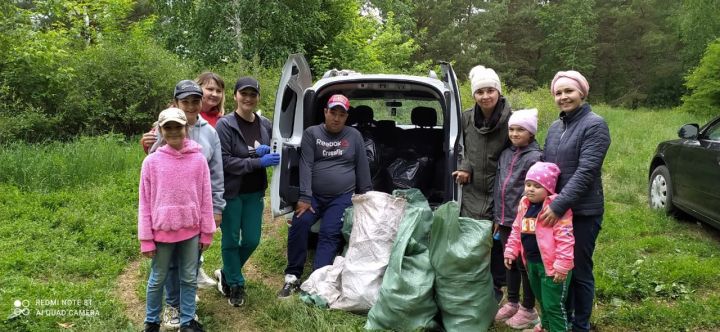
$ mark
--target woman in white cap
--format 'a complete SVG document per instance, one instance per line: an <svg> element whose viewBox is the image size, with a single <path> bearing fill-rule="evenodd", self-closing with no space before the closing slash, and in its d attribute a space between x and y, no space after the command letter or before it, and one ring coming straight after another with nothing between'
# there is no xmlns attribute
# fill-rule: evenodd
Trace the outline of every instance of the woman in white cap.
<svg viewBox="0 0 720 332"><path fill-rule="evenodd" d="M200 252L206 250L211 244L216 227L213 216L213 206L209 167L198 143L187 138L189 122L184 111L177 108L168 108L160 113L158 120L158 127L165 143L143 160L139 190L138 219L138 237L141 243L140 248L143 255L152 259L151 273L148 279L144 331L155 332L160 330L160 323L164 320L161 316L163 290L168 283L176 283L178 308L180 312L178 326L182 331L203 332L202 325L197 321L196 310L196 276ZM172 265L175 265L175 280L169 277Z"/></svg>
<svg viewBox="0 0 720 332"><path fill-rule="evenodd" d="M470 70L469 77L475 105L462 113L462 123L464 143L464 148L458 169L452 173L458 184L463 184L462 191L462 197L461 216L477 219L493 220L493 191L499 158L502 151L510 145L508 134L508 121L511 114L511 109L508 101L502 96L501 83L499 77L493 69L478 65ZM496 300L502 299L502 292L500 288L505 282L505 271L502 254L502 245L498 239L493 242L492 269Z"/></svg>
<svg viewBox="0 0 720 332"><path fill-rule="evenodd" d="M176 84L173 96L173 104L184 112L187 119L188 133L188 138L203 147L201 152L205 157L209 167L213 202L213 210L215 223L219 226L222 221L222 212L226 204L224 197L224 180L220 141L217 133L211 125L200 116L203 100L203 90L197 83L191 80L182 80ZM166 298L167 305L163 314L163 326L168 329L175 329L180 327L180 318L179 314L180 296L178 271L175 258L173 259L168 272L168 280L165 284ZM201 254L197 274L197 288L206 288L215 286L216 282L205 273L201 266L203 259ZM153 144L148 148L147 152L152 153L167 143L160 131L151 131L155 135Z"/></svg>
<svg viewBox="0 0 720 332"><path fill-rule="evenodd" d="M604 212L604 199L601 173L602 165L611 141L608 126L604 119L592 111L590 106L586 101L589 91L589 84L585 77L577 71L558 71L551 83L551 92L560 111L560 118L553 122L548 131L544 149L545 161L554 163L559 166L561 174L557 182L556 191L559 195L543 213L542 218L552 225L568 210L572 208L575 241L574 258L574 268L570 283L567 310L568 318L572 323L572 331L589 331L594 296L593 255L596 239L600 230Z"/></svg>

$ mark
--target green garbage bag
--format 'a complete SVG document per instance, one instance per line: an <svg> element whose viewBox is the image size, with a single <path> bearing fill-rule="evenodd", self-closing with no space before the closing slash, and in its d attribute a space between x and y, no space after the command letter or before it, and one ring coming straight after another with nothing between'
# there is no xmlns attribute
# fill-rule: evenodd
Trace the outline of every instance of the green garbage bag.
<svg viewBox="0 0 720 332"><path fill-rule="evenodd" d="M343 216L343 225L341 231L345 240L345 244L342 251L341 256L345 256L347 252L349 243L350 241L350 237L353 225L353 220L354 210L352 205L345 209Z"/></svg>
<svg viewBox="0 0 720 332"><path fill-rule="evenodd" d="M459 216L459 206L457 202L451 201L439 207L435 212L431 233L430 254L431 263L435 272L435 298L440 312L443 326L446 331L485 331L492 325L498 306L494 296L490 265L490 255L492 244L492 222L487 220L478 220Z"/></svg>
<svg viewBox="0 0 720 332"><path fill-rule="evenodd" d="M393 195L406 198L407 202L405 210L383 279L377 301L369 311L365 328L369 330L376 330L380 329L401 331L423 329L437 329L437 323L433 320L438 310L433 298L433 289L434 275L430 261L429 251L427 246L429 241L429 232L432 225L432 212L423 194L418 189L394 190Z"/></svg>

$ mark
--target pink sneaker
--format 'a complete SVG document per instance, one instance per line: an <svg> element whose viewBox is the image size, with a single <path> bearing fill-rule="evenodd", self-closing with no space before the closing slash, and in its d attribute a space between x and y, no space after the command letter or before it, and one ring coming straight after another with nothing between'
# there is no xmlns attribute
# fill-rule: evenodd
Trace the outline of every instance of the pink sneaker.
<svg viewBox="0 0 720 332"><path fill-rule="evenodd" d="M502 322L503 322L509 319L515 315L518 310L519 306L519 304L518 303L514 303L508 302L499 309L495 317L495 321Z"/></svg>
<svg viewBox="0 0 720 332"><path fill-rule="evenodd" d="M520 306L517 312L510 318L506 321L506 325L514 329L526 329L531 328L537 324L539 324L539 319L537 311L534 309L530 310L521 306Z"/></svg>

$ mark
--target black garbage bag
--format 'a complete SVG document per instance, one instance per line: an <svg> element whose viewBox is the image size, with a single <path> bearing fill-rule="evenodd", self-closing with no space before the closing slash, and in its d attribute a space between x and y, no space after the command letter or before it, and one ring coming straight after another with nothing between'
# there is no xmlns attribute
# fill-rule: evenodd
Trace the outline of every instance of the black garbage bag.
<svg viewBox="0 0 720 332"><path fill-rule="evenodd" d="M428 157L420 157L416 158L398 158L386 168L392 181L392 184L395 189L404 189L417 188L423 190L427 187L426 179L427 175L427 170L430 160Z"/></svg>

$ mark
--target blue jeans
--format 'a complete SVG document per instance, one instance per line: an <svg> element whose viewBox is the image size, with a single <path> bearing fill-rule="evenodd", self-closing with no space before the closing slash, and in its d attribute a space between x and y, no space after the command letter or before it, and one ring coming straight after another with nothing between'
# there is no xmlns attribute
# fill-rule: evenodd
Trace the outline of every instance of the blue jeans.
<svg viewBox="0 0 720 332"><path fill-rule="evenodd" d="M601 229L602 215L596 216L576 216L573 216L573 230L575 239L574 256L574 267L570 281L569 293L567 299L566 304L568 320L572 322L572 331L590 331L590 319L592 311L595 290L593 270L593 262L592 258L594 251L597 237Z"/></svg>
<svg viewBox="0 0 720 332"><path fill-rule="evenodd" d="M166 281L171 260L176 256L178 261L178 270L180 278L180 319L181 325L187 324L194 319L196 307L195 298L197 288L196 279L197 268L199 252L199 235L187 240L175 243L164 243L156 242L156 253L152 260L150 276L148 281L146 297L146 317L145 322L157 323L161 323L160 315L162 310L163 287Z"/></svg>
<svg viewBox="0 0 720 332"><path fill-rule="evenodd" d="M288 264L285 270L285 274L291 274L300 279L302 275L307 256L309 231L311 227L318 219L322 218L313 268L314 270L327 265L331 265L336 255L342 248L344 240L342 235L343 215L346 208L352 205L352 192L332 197L313 196L311 206L316 213L312 213L309 209L299 218L294 215L288 234Z"/></svg>
<svg viewBox="0 0 720 332"><path fill-rule="evenodd" d="M171 259L170 265L168 271L167 278L165 284L165 288L166 304L175 308L179 308L180 298L180 278L178 268L178 260L177 256L173 255ZM198 257L198 272L203 261L203 256L202 258L201 252Z"/></svg>

